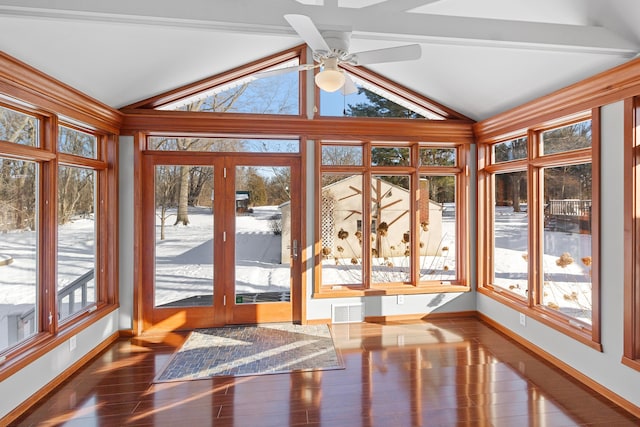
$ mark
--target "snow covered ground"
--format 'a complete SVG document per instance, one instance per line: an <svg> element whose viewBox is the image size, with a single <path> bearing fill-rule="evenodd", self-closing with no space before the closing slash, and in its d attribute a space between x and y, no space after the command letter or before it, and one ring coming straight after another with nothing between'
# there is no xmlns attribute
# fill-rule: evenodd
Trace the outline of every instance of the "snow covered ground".
<svg viewBox="0 0 640 427"><path fill-rule="evenodd" d="M592 303L591 262L591 235L559 231L552 231L544 229L542 242L544 254L542 262L543 292L543 304L590 324ZM515 212L509 207L496 207L495 252L495 284L524 298L527 297L528 261L527 235L528 237L527 212Z"/></svg>
<svg viewBox="0 0 640 427"><path fill-rule="evenodd" d="M160 231L159 220L156 228L156 283L155 304L160 305L180 300L191 296L211 294L214 276L213 253L213 215L209 208L190 208L189 216L190 224L186 226L167 225L165 231L165 239L160 241ZM236 216L236 267L235 271L236 293L289 292L290 269L288 264L281 264L281 236L273 233L271 226L272 217L279 214L278 207L255 207L253 214ZM167 224L175 222L174 217L170 217Z"/></svg>
<svg viewBox="0 0 640 427"><path fill-rule="evenodd" d="M455 279L456 254L455 216L442 216L442 234L438 246L441 250L442 256L422 256L420 260L420 272L421 280L431 280L450 281ZM357 253L358 257L354 261L350 258L335 258L331 256L325 257L322 262L322 285L345 285L362 283L362 263L360 257L360 248L355 248L350 247L346 253ZM408 257L375 257L371 259L372 267L372 280L377 283L399 282L400 283L410 281L410 266ZM405 243L401 242L402 236L386 236L381 238L381 247L409 247ZM349 245L348 240L344 241L343 245Z"/></svg>
<svg viewBox="0 0 640 427"><path fill-rule="evenodd" d="M211 294L214 271L213 258L213 215L208 208L191 208L189 226L173 226L170 217L167 222L165 239L157 243L156 269L157 273L155 301L158 305L195 295ZM544 302L590 323L591 297L590 256L591 235L544 230ZM272 232L271 217L279 212L276 207L255 208L254 214L236 217L236 292L268 292L289 290L289 265L280 263L281 237ZM23 311L34 304L36 267L34 253L36 233L28 231L0 234L0 255L13 257L12 264L0 266L0 318L12 311ZM501 287L525 296L527 274L526 213L515 213L509 208L498 208L500 214L496 216L496 248L495 266L497 282ZM59 275L64 284L92 268L93 222L89 219L81 219L60 227L59 235L64 243L59 250ZM434 274L446 281L453 277L455 246L454 219L444 217L444 245L449 247L446 259L426 259L424 273ZM335 275L328 278L328 283L345 283L339 268L323 268L323 275ZM156 232L160 233L159 220Z"/></svg>

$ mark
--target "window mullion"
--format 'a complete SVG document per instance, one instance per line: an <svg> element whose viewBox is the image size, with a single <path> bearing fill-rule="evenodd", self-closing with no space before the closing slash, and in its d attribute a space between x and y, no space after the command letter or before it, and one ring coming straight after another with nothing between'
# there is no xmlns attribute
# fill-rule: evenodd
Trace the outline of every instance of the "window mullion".
<svg viewBox="0 0 640 427"><path fill-rule="evenodd" d="M40 219L38 230L41 235L40 240L39 258L40 268L39 276L40 282L39 288L41 294L40 298L41 303L40 308L41 330L53 334L58 331L57 300L57 209L58 200L57 193L58 179L57 175L58 161L55 157L53 160L40 162L41 174L39 182L41 210ZM57 117L54 116L43 125L44 134L43 145L49 152L56 153L57 142Z"/></svg>
<svg viewBox="0 0 640 427"><path fill-rule="evenodd" d="M362 219L363 223L362 254L362 261L363 287L366 289L372 288L372 248L372 240L366 236L373 236L372 223L372 217L371 206L372 196L371 187L372 177L371 168L367 166L362 175L363 182L362 185ZM371 151L365 148L365 160L367 151Z"/></svg>

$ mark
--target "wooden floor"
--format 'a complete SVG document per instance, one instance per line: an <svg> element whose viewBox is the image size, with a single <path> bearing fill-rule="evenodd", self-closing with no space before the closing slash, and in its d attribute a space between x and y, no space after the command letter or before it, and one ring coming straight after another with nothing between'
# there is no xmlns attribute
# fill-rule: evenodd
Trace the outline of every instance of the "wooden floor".
<svg viewBox="0 0 640 427"><path fill-rule="evenodd" d="M185 337L180 334L170 334L165 337L119 340L12 425L21 426L168 426L177 427L222 426L280 427L289 425L336 426L582 426L639 426L640 421L548 364L479 320L467 318L413 323L332 325L335 340L345 363L346 369L155 384L151 381Z"/></svg>

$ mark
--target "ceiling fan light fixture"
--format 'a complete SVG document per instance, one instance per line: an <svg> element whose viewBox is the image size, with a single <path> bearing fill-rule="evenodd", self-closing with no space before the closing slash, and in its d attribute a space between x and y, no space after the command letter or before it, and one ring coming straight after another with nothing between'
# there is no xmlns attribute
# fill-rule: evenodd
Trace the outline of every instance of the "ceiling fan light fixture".
<svg viewBox="0 0 640 427"><path fill-rule="evenodd" d="M327 92L334 92L340 89L344 85L345 81L345 77L341 71L335 70L323 70L315 76L315 81L317 86L321 89Z"/></svg>
<svg viewBox="0 0 640 427"><path fill-rule="evenodd" d="M323 70L316 75L314 80L317 86L321 89L327 92L334 92L341 88L345 83L345 77L342 71L338 69L337 62L337 58L326 58Z"/></svg>

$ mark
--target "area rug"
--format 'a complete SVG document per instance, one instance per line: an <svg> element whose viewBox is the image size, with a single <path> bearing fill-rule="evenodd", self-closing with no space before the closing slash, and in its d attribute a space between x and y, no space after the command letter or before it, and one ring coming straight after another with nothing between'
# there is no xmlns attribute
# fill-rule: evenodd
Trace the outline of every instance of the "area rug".
<svg viewBox="0 0 640 427"><path fill-rule="evenodd" d="M298 371L344 369L342 360L334 345L330 329L327 325L296 325L287 323L244 326L231 326L219 328L199 329L193 331L179 350L174 353L161 373L155 377L154 382L182 381L204 379L221 376L241 376L284 373Z"/></svg>

